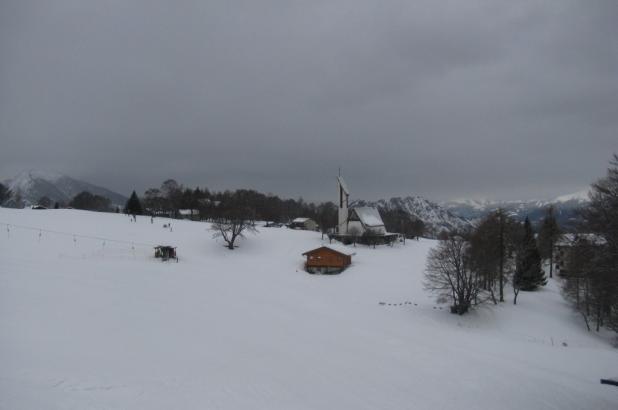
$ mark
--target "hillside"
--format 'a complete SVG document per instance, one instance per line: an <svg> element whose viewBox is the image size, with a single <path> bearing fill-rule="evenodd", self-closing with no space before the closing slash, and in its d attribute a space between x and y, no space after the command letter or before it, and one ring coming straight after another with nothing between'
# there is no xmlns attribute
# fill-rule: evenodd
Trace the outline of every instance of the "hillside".
<svg viewBox="0 0 618 410"><path fill-rule="evenodd" d="M511 216L517 220L522 221L528 216L533 224L540 222L546 213L546 209L550 206L554 207L556 217L561 226L569 228L577 221L577 210L588 203L588 190L570 194L547 200L527 200L505 201L473 200L467 199L444 202L440 205L453 214L471 221L477 220L487 214L501 208L507 211Z"/></svg>
<svg viewBox="0 0 618 410"><path fill-rule="evenodd" d="M424 222L427 229L427 234L432 235L436 235L442 231L459 231L464 230L470 227L470 222L465 218L455 215L440 205L420 196L408 196L403 198L399 197L394 197L388 200L382 199L374 202L358 201L358 205L367 205L376 207L381 210L391 211L396 210L402 210L414 218L419 219Z"/></svg>
<svg viewBox="0 0 618 410"><path fill-rule="evenodd" d="M618 377L618 353L603 336L586 332L580 317L574 314L560 296L555 280L544 291L520 294L517 307L509 303L462 317L452 315L421 288L426 253L436 242L423 240L374 249L358 246L350 268L335 277L303 273L301 253L322 244L320 233L265 227L230 251L213 238L207 223L172 220L172 229L162 228L169 220L138 217L135 224L123 215L70 210L17 210L0 208L0 358L0 409L343 409L605 409L618 409L617 388L600 385L600 377ZM163 263L152 258L152 245L162 243L178 246L179 262Z"/></svg>
<svg viewBox="0 0 618 410"><path fill-rule="evenodd" d="M35 170L29 170L23 172L12 178L3 182L11 190L14 195L18 193L20 194L26 205L36 204L41 197L46 196L53 202L57 202L66 204L76 195L85 191L108 198L114 206L124 206L128 198L122 195L105 188L72 178L68 176L57 173L43 172Z"/></svg>

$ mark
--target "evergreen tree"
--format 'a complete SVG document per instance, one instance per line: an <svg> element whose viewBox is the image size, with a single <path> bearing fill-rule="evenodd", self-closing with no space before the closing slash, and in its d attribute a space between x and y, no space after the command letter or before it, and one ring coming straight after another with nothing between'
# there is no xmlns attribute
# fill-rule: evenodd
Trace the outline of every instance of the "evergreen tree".
<svg viewBox="0 0 618 410"><path fill-rule="evenodd" d="M543 219L539 233L538 242L538 247L542 258L549 259L550 266L549 277L553 277L554 246L561 234L560 229L555 217L553 206L550 206L547 210L546 216Z"/></svg>
<svg viewBox="0 0 618 410"><path fill-rule="evenodd" d="M11 192L7 187L0 183L0 204L7 200L11 197Z"/></svg>
<svg viewBox="0 0 618 410"><path fill-rule="evenodd" d="M143 210L141 204L137 195L135 191L133 191L130 197L125 206L124 212L128 214L137 215L141 215L143 214Z"/></svg>
<svg viewBox="0 0 618 410"><path fill-rule="evenodd" d="M536 290L538 287L546 285L547 281L541 266L541 258L539 253L534 235L529 219L527 217L524 224L524 233L518 254L516 260L516 266L513 281L513 285L516 295L519 290L529 291ZM514 301L516 304L516 296Z"/></svg>

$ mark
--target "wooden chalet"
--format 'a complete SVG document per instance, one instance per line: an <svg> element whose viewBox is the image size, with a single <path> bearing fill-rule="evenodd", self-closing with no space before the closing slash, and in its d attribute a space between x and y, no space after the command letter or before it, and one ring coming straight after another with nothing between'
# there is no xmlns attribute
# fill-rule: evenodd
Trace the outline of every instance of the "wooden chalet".
<svg viewBox="0 0 618 410"><path fill-rule="evenodd" d="M339 273L349 266L351 263L354 253L345 248L326 246L323 246L306 252L301 255L306 256L305 270L310 273Z"/></svg>
<svg viewBox="0 0 618 410"><path fill-rule="evenodd" d="M160 258L164 261L166 261L170 259L176 259L177 263L178 259L176 251L176 247L169 246L165 245L159 245L154 248L155 250L155 258Z"/></svg>

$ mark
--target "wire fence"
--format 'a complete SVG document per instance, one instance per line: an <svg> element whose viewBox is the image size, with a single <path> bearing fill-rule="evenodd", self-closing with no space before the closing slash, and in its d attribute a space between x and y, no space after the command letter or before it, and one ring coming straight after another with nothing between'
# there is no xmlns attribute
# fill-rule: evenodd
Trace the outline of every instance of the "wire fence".
<svg viewBox="0 0 618 410"><path fill-rule="evenodd" d="M158 244L144 242L123 240L101 236L87 235L73 232L69 232L47 229L39 227L14 224L0 221L0 226L4 226L8 237L10 236L11 229L18 229L29 230L37 232L38 230L38 241L40 242L43 233L55 234L70 237L76 242L78 238L103 241L103 246L108 242L112 243L125 244L133 246L137 245L139 246L154 247Z"/></svg>

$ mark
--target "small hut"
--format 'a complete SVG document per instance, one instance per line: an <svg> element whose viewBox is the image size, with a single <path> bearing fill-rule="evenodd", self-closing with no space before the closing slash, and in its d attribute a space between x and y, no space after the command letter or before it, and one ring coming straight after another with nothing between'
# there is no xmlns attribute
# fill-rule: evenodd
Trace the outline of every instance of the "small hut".
<svg viewBox="0 0 618 410"><path fill-rule="evenodd" d="M178 258L176 252L176 247L169 246L165 245L159 245L154 248L155 250L155 258L160 258L164 261L166 261L170 259L176 259L177 263L178 262Z"/></svg>
<svg viewBox="0 0 618 410"><path fill-rule="evenodd" d="M321 247L308 251L302 254L306 259L305 268L308 273L339 273L349 266L354 253L343 247L321 246Z"/></svg>
<svg viewBox="0 0 618 410"><path fill-rule="evenodd" d="M298 217L300 218L295 218L289 225L288 224L289 228L294 229L307 230L314 231L318 230L318 226L316 222L313 220L309 218L303 217Z"/></svg>

